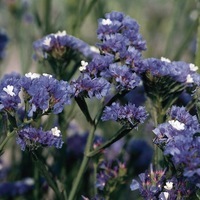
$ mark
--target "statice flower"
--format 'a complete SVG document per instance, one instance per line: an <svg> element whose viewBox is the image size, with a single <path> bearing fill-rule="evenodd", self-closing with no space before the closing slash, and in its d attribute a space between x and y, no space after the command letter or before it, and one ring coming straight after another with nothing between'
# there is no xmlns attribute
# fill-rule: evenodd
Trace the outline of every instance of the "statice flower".
<svg viewBox="0 0 200 200"><path fill-rule="evenodd" d="M129 67L125 65L123 66L121 66L117 64L112 64L109 66L109 70L108 72L111 78L113 78L115 80L117 89L120 90L125 90L123 89L129 90L133 89L139 85L141 80L139 76L132 72Z"/></svg>
<svg viewBox="0 0 200 200"><path fill-rule="evenodd" d="M98 167L97 179L96 183L96 187L101 191L106 190L104 191L111 189L112 191L112 186L122 183L127 171L125 164L122 163L118 161L117 162L111 161L109 161L107 162L104 161L100 163ZM110 192L112 192L111 190Z"/></svg>
<svg viewBox="0 0 200 200"><path fill-rule="evenodd" d="M69 86L67 82L63 81L59 81L51 76L52 75L44 74L42 75L29 73L24 75L21 80L21 85L26 95L25 99L29 101L31 107L29 111L29 117L32 117L34 112L35 112L39 109L43 112L47 111L51 111L55 114L61 113L65 105L70 104L70 99L73 92L72 88Z"/></svg>
<svg viewBox="0 0 200 200"><path fill-rule="evenodd" d="M101 99L101 98L106 96L109 92L110 88L110 84L106 79L102 78L92 78L88 75L86 74L82 74L78 79L71 82L71 86L72 86L74 92L74 96L76 97L81 96L92 98L92 97L96 97L97 99Z"/></svg>
<svg viewBox="0 0 200 200"><path fill-rule="evenodd" d="M46 36L41 39L38 40L33 43L33 47L36 53L35 57L38 58L49 59L47 58L52 57L58 59L64 59L65 55L70 51L78 52L80 53L87 58L92 58L99 54L93 50L88 44L81 40L73 36L67 34L66 31L58 31L57 33L53 33Z"/></svg>
<svg viewBox="0 0 200 200"><path fill-rule="evenodd" d="M148 199L155 200L159 199L158 197L162 191L162 189L164 186L166 178L165 177L165 170L155 170L154 172L151 166L150 172L147 171L143 173L139 174L139 180L133 179L131 184L130 187L132 191L140 189L139 190L141 195L144 199Z"/></svg>
<svg viewBox="0 0 200 200"><path fill-rule="evenodd" d="M61 148L63 144L62 138L60 130L56 127L52 128L51 130L47 131L42 130L42 128L38 129L31 127L28 127L24 128L19 131L18 132L16 140L17 144L19 144L22 150L24 151L26 148L27 147L31 150L37 149L40 146L46 146L51 147L53 146L57 148Z"/></svg>
<svg viewBox="0 0 200 200"><path fill-rule="evenodd" d="M26 178L24 179L19 181L11 182L6 182L0 183L0 197L6 197L15 198L16 196L23 195L30 191L34 189L34 180L31 178Z"/></svg>
<svg viewBox="0 0 200 200"><path fill-rule="evenodd" d="M130 103L124 106L122 106L118 103L113 102L111 106L108 106L104 109L103 114L101 119L104 121L111 120L117 121L125 125L127 125L131 127L133 127L139 123L143 123L145 119L146 119L148 115L144 107L142 106L137 107L133 104Z"/></svg>
<svg viewBox="0 0 200 200"><path fill-rule="evenodd" d="M3 77L0 82L0 110L4 109L5 110L10 111L14 111L17 109L18 105L21 101L19 95L20 89L21 91L21 87L20 83L21 77L19 74L13 73L12 74L8 74Z"/></svg>
<svg viewBox="0 0 200 200"><path fill-rule="evenodd" d="M114 11L105 15L105 19L99 19L97 32L98 38L99 39L100 39L102 43L98 43L97 45L100 49L101 52L106 55L106 54L110 54L114 55L116 61L117 60L128 65L136 71L138 71L137 68L140 64L142 57L142 56L141 52L145 50L146 50L146 44L141 35L139 32L139 26L137 22L129 16L125 16L123 13L117 12Z"/></svg>
<svg viewBox="0 0 200 200"><path fill-rule="evenodd" d="M199 76L196 72L198 68L191 63L187 63L182 61L171 61L165 58L158 59L154 58L148 58L143 60L141 65L142 71L152 75L154 77L168 77L177 82L188 85L193 84L199 85Z"/></svg>
<svg viewBox="0 0 200 200"><path fill-rule="evenodd" d="M0 30L0 60L3 59L3 58L5 54L5 49L9 40L7 34L3 31Z"/></svg>
<svg viewBox="0 0 200 200"><path fill-rule="evenodd" d="M190 182L196 184L196 186L199 186L200 180L200 140L198 135L200 127L196 116L193 116L188 113L184 107L173 106L170 110L168 114L170 119L166 122L160 125L152 131L156 134L154 142L163 149L164 155L169 156L174 165L177 170L181 171L183 176L187 178Z"/></svg>

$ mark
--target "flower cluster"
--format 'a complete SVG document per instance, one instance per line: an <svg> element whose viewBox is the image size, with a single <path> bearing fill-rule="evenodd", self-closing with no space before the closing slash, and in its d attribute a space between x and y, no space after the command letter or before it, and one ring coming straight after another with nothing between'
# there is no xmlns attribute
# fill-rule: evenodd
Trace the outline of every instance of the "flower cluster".
<svg viewBox="0 0 200 200"><path fill-rule="evenodd" d="M139 174L139 180L133 179L131 184L130 187L132 191L140 189L139 190L141 195L144 199L161 200L167 200L184 199L192 196L195 189L190 185L188 183L185 179L173 177L174 178L168 179L166 177L166 170L162 170L158 171L159 170L153 171L151 168L150 172L147 171L144 173Z"/></svg>
<svg viewBox="0 0 200 200"><path fill-rule="evenodd" d="M52 112L55 114L61 113L65 105L70 104L70 99L73 91L66 81L59 81L54 78L50 75L46 74L41 75L34 73L29 73L24 76L20 76L19 74L12 74L4 76L0 83L0 109L10 111L17 111L19 108L19 106L24 106L23 104L28 102L29 106L28 117L33 117L33 115L37 110L41 113L48 112ZM20 98L20 91L24 92L23 93L23 99Z"/></svg>
<svg viewBox="0 0 200 200"><path fill-rule="evenodd" d="M33 190L34 186L34 180L31 178L25 178L25 179L18 181L12 182L8 182L0 183L0 196L3 197L7 197L11 198L15 197L19 195L22 195L32 190Z"/></svg>
<svg viewBox="0 0 200 200"><path fill-rule="evenodd" d="M125 176L127 170L124 164L119 162L115 163L111 161L109 162L103 162L99 164L98 169L96 186L100 191L113 192L111 191L106 191L113 187L113 186L119 184L121 181L122 183Z"/></svg>
<svg viewBox="0 0 200 200"><path fill-rule="evenodd" d="M115 58L118 59L124 60L126 65L127 64L133 66L140 60L141 55L141 51L145 50L146 48L146 44L141 35L139 32L139 26L137 22L135 20L128 16L126 16L122 13L118 12L112 12L105 15L105 19L99 19L99 23L97 31L98 39L99 39L103 42L98 44L98 45L103 53L106 53L115 55Z"/></svg>
<svg viewBox="0 0 200 200"><path fill-rule="evenodd" d="M174 165L177 170L181 171L184 177L186 177L191 183L196 184L196 186L200 187L200 172L199 174L200 166L200 139L198 135L200 126L198 122L197 117L189 114L184 107L173 106L168 113L170 118L166 123L161 124L156 128L152 131L156 134L155 143L163 149L164 155L169 156Z"/></svg>
<svg viewBox="0 0 200 200"><path fill-rule="evenodd" d="M169 77L173 80L180 83L190 84L195 83L193 84L199 85L200 77L198 73L196 73L198 67L191 63L190 64L182 61L172 61L172 62L168 59L162 57L161 59L151 58L145 59L143 60L141 65L142 71L148 73L152 75L150 76L161 77Z"/></svg>
<svg viewBox="0 0 200 200"><path fill-rule="evenodd" d="M90 46L88 44L77 38L67 34L66 31L61 31L63 32L58 31L57 33L53 33L46 36L41 39L38 40L33 43L33 47L35 51L35 57L38 58L47 59L50 57L52 57L56 59L64 59L66 54L70 51L78 52L82 54L83 56L87 58L92 58L99 54Z"/></svg>
<svg viewBox="0 0 200 200"><path fill-rule="evenodd" d="M150 199L154 200L158 199L162 200L159 197L160 193L161 193L165 183L165 170L153 171L152 167L149 173L148 171L147 171L143 173L139 174L139 179L141 180L137 181L136 179L133 179L131 184L130 187L132 191L139 189L141 196L145 199Z"/></svg>
<svg viewBox="0 0 200 200"><path fill-rule="evenodd" d="M118 103L112 103L112 105L105 108L101 119L104 121L111 120L118 121L123 124L128 126L133 127L139 123L143 123L145 119L146 119L148 115L146 112L145 108L142 106L137 107L133 104L130 103L124 106L122 106Z"/></svg>
<svg viewBox="0 0 200 200"><path fill-rule="evenodd" d="M63 143L61 134L57 127L52 128L50 131L43 131L42 129L38 129L31 127L26 127L28 128L24 128L19 131L18 134L16 141L21 147L21 151L22 149L24 151L26 148L26 146L31 150L37 149L39 145L46 146L50 146L48 147L54 146L57 148L61 148Z"/></svg>

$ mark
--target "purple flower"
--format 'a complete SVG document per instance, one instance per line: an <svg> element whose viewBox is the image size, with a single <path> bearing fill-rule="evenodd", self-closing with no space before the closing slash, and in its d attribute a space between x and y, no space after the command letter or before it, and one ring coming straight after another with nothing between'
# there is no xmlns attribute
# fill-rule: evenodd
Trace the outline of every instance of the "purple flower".
<svg viewBox="0 0 200 200"><path fill-rule="evenodd" d="M123 124L129 124L131 127L139 123L143 123L146 118L148 115L146 112L144 107L142 106L137 107L133 104L130 104L130 103L124 106L122 106L118 103L112 103L112 105L105 108L101 119L104 121L111 120L118 121Z"/></svg>
<svg viewBox="0 0 200 200"><path fill-rule="evenodd" d="M139 70L143 72L149 73L153 76L158 77L170 77L171 79L175 81L183 84L187 84L189 87L191 84L195 84L198 85L199 83L199 76L196 72L197 68L193 64L189 63L191 64L181 61L175 61L171 62L171 61L165 58L158 59L154 58L149 58L147 59L146 59L141 62L141 68L143 69Z"/></svg>
<svg viewBox="0 0 200 200"><path fill-rule="evenodd" d="M126 89L129 90L134 88L138 86L141 80L139 76L138 76L130 70L130 68L125 65L123 66L121 66L117 64L111 64L109 67L109 69L110 77L114 79L115 80L117 89L122 90Z"/></svg>
<svg viewBox="0 0 200 200"><path fill-rule="evenodd" d="M0 83L0 110L4 109L5 110L16 110L18 106L18 105L21 101L19 95L19 93L21 89L20 83L21 77L19 74L13 73L11 74L5 75L2 79Z"/></svg>
<svg viewBox="0 0 200 200"><path fill-rule="evenodd" d="M120 34L130 42L131 46L133 46L140 51L142 51L146 49L146 44L139 33L139 26L137 22L133 19L128 16L126 16L122 13L118 12L112 12L105 15L105 19L99 19L99 23L98 27L97 32L98 37L101 41L106 42L108 37L111 36L111 37L115 35Z"/></svg>
<svg viewBox="0 0 200 200"><path fill-rule="evenodd" d="M188 113L184 107L173 106L169 111L168 114L171 119L155 128L153 131L156 135L155 142L158 145L163 149L165 155L170 155L170 159L173 164L177 170L182 171L182 175L187 178L187 180L196 185L200 180L200 140L198 135L195 134L200 132L200 127L196 116L193 116Z"/></svg>
<svg viewBox="0 0 200 200"><path fill-rule="evenodd" d="M108 76L106 75L110 64L114 62L114 56L110 55L99 55L92 59L92 61L87 64L89 65L87 65L85 70L82 72L86 73L92 77L97 77L101 76L106 78Z"/></svg>
<svg viewBox="0 0 200 200"><path fill-rule="evenodd" d="M22 78L21 83L22 86L24 90L28 96L26 98L29 102L31 104L31 108L29 111L29 117L32 117L33 113L38 109L40 109L44 112L45 111L51 111L55 114L61 113L65 105L69 104L71 103L70 99L73 92L72 88L69 86L67 82L63 81L59 81L54 78L50 75L44 74L43 75L28 73Z"/></svg>
<svg viewBox="0 0 200 200"><path fill-rule="evenodd" d="M0 183L0 196L3 197L15 197L19 195L23 195L29 191L33 190L34 186L34 180L31 178L25 178L25 179L18 181L12 182L8 182Z"/></svg>
<svg viewBox="0 0 200 200"><path fill-rule="evenodd" d="M156 200L158 196L162 191L165 181L165 170L161 170L159 171L157 170L153 171L152 168L151 168L150 172L147 171L144 173L139 174L139 178L140 180L133 179L131 184L130 187L132 191L137 190L139 189L141 196L145 199L149 199Z"/></svg>
<svg viewBox="0 0 200 200"><path fill-rule="evenodd" d="M96 97L97 99L101 99L101 98L106 96L108 93L110 89L110 83L106 80L103 78L94 78L92 79L89 75L85 74L83 74L76 80L72 81L71 85L74 89L74 96L80 96L78 95L88 96L89 98Z"/></svg>
<svg viewBox="0 0 200 200"><path fill-rule="evenodd" d="M40 145L45 146L51 147L53 146L57 148L61 148L63 143L61 134L57 127L53 128L49 131L43 131L42 128L38 129L32 127L28 127L20 130L16 139L17 145L18 143L21 147L21 151L22 149L24 151L26 148L27 147L31 149L34 149L39 147Z"/></svg>
<svg viewBox="0 0 200 200"><path fill-rule="evenodd" d="M42 58L46 59L50 56L57 59L63 59L67 52L71 50L73 50L75 52L77 51L82 54L87 58L92 58L99 54L98 53L92 50L92 49L88 44L77 38L67 34L66 31L60 32L60 31L57 33L48 35L38 40L33 43L33 47L35 51L36 55L35 54L36 58Z"/></svg>
<svg viewBox="0 0 200 200"><path fill-rule="evenodd" d="M3 58L5 54L5 49L7 45L9 39L8 38L8 37L5 32L1 31L0 32L0 60L3 59Z"/></svg>

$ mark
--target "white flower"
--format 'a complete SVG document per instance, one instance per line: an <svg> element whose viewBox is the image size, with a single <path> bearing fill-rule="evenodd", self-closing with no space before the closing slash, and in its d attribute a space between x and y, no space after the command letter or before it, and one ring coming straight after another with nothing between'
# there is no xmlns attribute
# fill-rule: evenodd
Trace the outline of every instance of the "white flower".
<svg viewBox="0 0 200 200"><path fill-rule="evenodd" d="M161 61L167 62L170 63L172 61L170 59L163 57L161 57Z"/></svg>
<svg viewBox="0 0 200 200"><path fill-rule="evenodd" d="M30 178L26 178L25 180L24 178L24 183L30 186L34 185L34 179Z"/></svg>
<svg viewBox="0 0 200 200"><path fill-rule="evenodd" d="M173 187L173 182L167 181L165 186L163 187L167 190L171 190Z"/></svg>
<svg viewBox="0 0 200 200"><path fill-rule="evenodd" d="M50 37L46 37L43 42L44 45L49 46L50 46L51 38Z"/></svg>
<svg viewBox="0 0 200 200"><path fill-rule="evenodd" d="M186 83L193 83L194 81L190 74L188 74L186 79Z"/></svg>
<svg viewBox="0 0 200 200"><path fill-rule="evenodd" d="M169 196L169 193L167 192L162 192L159 197L160 197L159 200L168 200Z"/></svg>
<svg viewBox="0 0 200 200"><path fill-rule="evenodd" d="M63 32L59 31L55 34L54 35L57 39L58 35L60 37L67 35L66 31L61 31Z"/></svg>
<svg viewBox="0 0 200 200"><path fill-rule="evenodd" d="M45 73L42 74L42 75L47 77L52 78L52 75Z"/></svg>
<svg viewBox="0 0 200 200"><path fill-rule="evenodd" d="M193 71L197 71L198 70L198 66L193 65L195 64L190 63L189 66L190 70Z"/></svg>
<svg viewBox="0 0 200 200"><path fill-rule="evenodd" d="M90 50L96 53L100 53L99 49L94 46L90 46Z"/></svg>
<svg viewBox="0 0 200 200"><path fill-rule="evenodd" d="M109 19L103 19L102 21L102 25L108 25L112 24L112 21Z"/></svg>
<svg viewBox="0 0 200 200"><path fill-rule="evenodd" d="M185 124L180 122L177 120L172 120L168 121L169 123L169 124L173 125L171 126L177 130L184 130L185 128Z"/></svg>
<svg viewBox="0 0 200 200"><path fill-rule="evenodd" d="M83 59L81 62L81 66L79 68L80 71L82 71L86 70L86 66L88 65L88 62L85 62Z"/></svg>
<svg viewBox="0 0 200 200"><path fill-rule="evenodd" d="M39 76L41 75L37 73L33 73L29 72L30 73L26 73L25 75L27 78L31 78L31 80L37 78L41 77Z"/></svg>
<svg viewBox="0 0 200 200"><path fill-rule="evenodd" d="M16 96L16 95L13 91L14 87L11 85L7 85L7 87L4 87L3 90L4 91L11 96Z"/></svg>
<svg viewBox="0 0 200 200"><path fill-rule="evenodd" d="M61 132L57 127L55 127L51 129L52 134L57 137L59 137Z"/></svg>

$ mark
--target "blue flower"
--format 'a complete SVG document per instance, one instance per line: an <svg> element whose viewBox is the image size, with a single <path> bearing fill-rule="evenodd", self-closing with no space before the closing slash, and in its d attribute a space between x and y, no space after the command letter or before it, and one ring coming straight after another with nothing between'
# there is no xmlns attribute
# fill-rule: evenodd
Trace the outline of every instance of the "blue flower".
<svg viewBox="0 0 200 200"><path fill-rule="evenodd" d="M51 147L53 146L57 148L61 148L63 144L63 143L60 131L56 128L58 127L53 128L49 131L43 131L42 128L38 129L32 127L28 127L21 129L18 133L18 135L16 139L17 145L18 143L23 151L28 147L31 150L37 149L40 145L45 146Z"/></svg>
<svg viewBox="0 0 200 200"><path fill-rule="evenodd" d="M52 111L55 114L61 113L65 105L72 103L70 99L73 92L72 88L71 88L67 82L63 81L59 81L51 76L52 75L44 74L42 75L29 73L22 77L21 84L23 88L26 95L25 99L29 101L31 108L29 111L29 117L32 117L33 113L38 109L40 109L44 112L48 111Z"/></svg>
<svg viewBox="0 0 200 200"><path fill-rule="evenodd" d="M113 102L111 106L108 106L104 109L103 114L101 119L104 121L111 120L118 121L123 124L130 125L131 127L136 125L139 123L143 123L146 118L148 115L146 112L144 107L142 106L137 107L133 104L130 103L124 106L122 106L118 103Z"/></svg>
<svg viewBox="0 0 200 200"><path fill-rule="evenodd" d="M73 50L74 52L78 51L79 52L87 58L92 58L99 54L98 53L92 50L92 49L88 44L77 38L67 34L66 31L60 32L59 30L58 32L54 34L50 34L38 40L33 43L33 47L36 53L35 57L38 58L46 59L50 56L57 59L63 59L68 51Z"/></svg>
<svg viewBox="0 0 200 200"><path fill-rule="evenodd" d="M88 96L89 98L96 97L97 99L101 99L101 98L106 96L108 93L110 89L110 84L106 79L102 78L94 78L92 79L89 75L85 74L83 74L76 80L72 81L72 83L71 84L74 89L74 96L81 96L79 95Z"/></svg>
<svg viewBox="0 0 200 200"><path fill-rule="evenodd" d="M21 89L20 83L21 77L19 74L13 73L12 74L8 74L4 76L0 82L0 110L4 109L5 110L11 111L13 110L15 111L18 107L18 105L21 101L19 95L19 93Z"/></svg>
<svg viewBox="0 0 200 200"><path fill-rule="evenodd" d="M3 197L15 197L21 195L23 195L29 191L33 190L34 186L34 180L31 178L25 178L25 179L18 181L12 182L8 182L0 183L0 196Z"/></svg>
<svg viewBox="0 0 200 200"><path fill-rule="evenodd" d="M117 64L111 64L109 67L109 71L110 77L114 79L116 81L117 89L122 90L126 89L129 90L134 88L138 86L141 80L139 76L138 76L130 70L130 68L125 65L123 66L121 66Z"/></svg>
<svg viewBox="0 0 200 200"><path fill-rule="evenodd" d="M3 59L3 58L5 54L5 47L6 47L9 40L8 37L5 32L1 31L0 32L0 60Z"/></svg>

